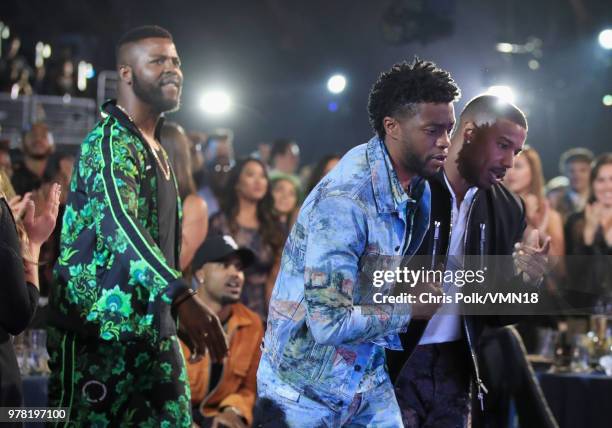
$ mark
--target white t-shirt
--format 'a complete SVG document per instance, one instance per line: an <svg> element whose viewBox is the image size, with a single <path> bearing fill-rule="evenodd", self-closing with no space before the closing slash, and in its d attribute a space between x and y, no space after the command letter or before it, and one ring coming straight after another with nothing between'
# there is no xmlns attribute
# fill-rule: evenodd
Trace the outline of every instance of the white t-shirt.
<svg viewBox="0 0 612 428"><path fill-rule="evenodd" d="M463 268L464 244L464 240L466 229L467 217L475 195L477 191L477 187L472 187L468 189L464 198L459 207L457 207L457 203L456 196L445 174L444 179L452 197L451 220L451 233L448 254L450 258L445 269L454 271ZM459 307L453 303L445 303L437 310L443 314L433 316L429 321L427 326L419 343L419 345L449 342L458 340L462 337L461 322L461 318L458 312ZM444 282L443 287L445 294L449 295L453 295L457 288L452 284Z"/></svg>

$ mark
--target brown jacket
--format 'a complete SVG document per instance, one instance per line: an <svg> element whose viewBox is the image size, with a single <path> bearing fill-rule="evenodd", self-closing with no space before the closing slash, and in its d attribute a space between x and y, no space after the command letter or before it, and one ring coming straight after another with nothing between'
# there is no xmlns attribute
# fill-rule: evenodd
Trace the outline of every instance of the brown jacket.
<svg viewBox="0 0 612 428"><path fill-rule="evenodd" d="M258 315L240 303L232 304L232 314L228 321L229 355L224 362L223 370L220 381L212 391L208 391L210 371L210 360L208 354L198 362L194 364L189 363L190 352L187 346L181 342L191 388L192 404L198 406L203 415L210 417L216 416L221 408L231 406L237 408L250 425L253 418L253 408L256 396L256 375L261 354L260 346L263 335L263 327L262 322Z"/></svg>

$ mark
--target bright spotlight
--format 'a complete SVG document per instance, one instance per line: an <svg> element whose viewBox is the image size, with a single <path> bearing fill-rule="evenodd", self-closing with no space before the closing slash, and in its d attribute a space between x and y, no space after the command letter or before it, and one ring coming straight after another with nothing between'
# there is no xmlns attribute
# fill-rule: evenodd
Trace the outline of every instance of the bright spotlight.
<svg viewBox="0 0 612 428"><path fill-rule="evenodd" d="M608 50L612 49L612 29L606 29L602 31L601 31L599 35L598 40L600 44L603 48Z"/></svg>
<svg viewBox="0 0 612 428"><path fill-rule="evenodd" d="M496 46L496 50L501 53L511 53L514 51L514 47L512 44L508 43L498 43Z"/></svg>
<svg viewBox="0 0 612 428"><path fill-rule="evenodd" d="M329 78L328 82L327 83L327 87L330 92L336 94L343 92L346 86L346 79L343 75L337 74Z"/></svg>
<svg viewBox="0 0 612 428"><path fill-rule="evenodd" d="M606 94L602 99L602 103L606 106L608 107L612 106L612 95L608 94Z"/></svg>
<svg viewBox="0 0 612 428"><path fill-rule="evenodd" d="M515 95L513 89L508 86L497 85L495 86L488 87L487 94L496 96L505 101L511 103L515 103Z"/></svg>
<svg viewBox="0 0 612 428"><path fill-rule="evenodd" d="M229 109L231 105L231 100L230 96L226 92L219 90L212 90L214 91L205 92L202 96L200 100L200 108L205 112L212 115L216 115L226 113Z"/></svg>

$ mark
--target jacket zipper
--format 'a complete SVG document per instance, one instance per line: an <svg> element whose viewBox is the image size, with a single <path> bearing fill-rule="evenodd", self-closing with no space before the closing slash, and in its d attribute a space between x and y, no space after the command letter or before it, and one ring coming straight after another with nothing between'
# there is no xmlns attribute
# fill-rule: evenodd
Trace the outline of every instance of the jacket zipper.
<svg viewBox="0 0 612 428"><path fill-rule="evenodd" d="M409 215L406 219L406 228L404 229L404 233L402 238L403 240L401 252L402 256L406 256L406 253L409 248L411 243L414 225L414 215L417 208L415 205L414 210L411 209ZM405 238L408 234L407 239Z"/></svg>
<svg viewBox="0 0 612 428"><path fill-rule="evenodd" d="M202 415L203 411L205 405L210 398L216 391L220 386L222 384L223 378L225 372L226 364L222 364L222 368L217 385L205 396L198 407ZM232 344L230 343L237 329L236 327L231 333L228 338L228 343ZM210 374L212 371L212 360L209 369L209 382L210 380Z"/></svg>
<svg viewBox="0 0 612 428"><path fill-rule="evenodd" d="M484 394L488 393L487 389L480 377L475 351L471 336L467 325L467 321L465 315L463 315L463 324L471 356L476 378L477 390L477 396L480 402L481 407L481 411L484 411ZM467 245L467 239L469 231L469 228L472 211L478 197L478 194L476 194L470 206L466 223L466 229L464 239L464 258ZM481 236L481 250L483 249L484 243Z"/></svg>

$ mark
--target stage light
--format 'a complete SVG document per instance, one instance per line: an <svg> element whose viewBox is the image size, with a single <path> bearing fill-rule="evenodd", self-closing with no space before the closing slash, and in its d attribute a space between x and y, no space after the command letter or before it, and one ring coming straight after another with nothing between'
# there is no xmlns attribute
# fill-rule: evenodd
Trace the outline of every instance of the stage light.
<svg viewBox="0 0 612 428"><path fill-rule="evenodd" d="M7 25L2 22L0 22L0 29L1 29L0 33L0 37L3 39L8 39L10 36L10 29Z"/></svg>
<svg viewBox="0 0 612 428"><path fill-rule="evenodd" d="M328 110L331 112L336 112L338 109L338 104L335 102L332 102L328 103Z"/></svg>
<svg viewBox="0 0 612 428"><path fill-rule="evenodd" d="M327 87L330 92L336 94L343 92L346 86L346 79L343 75L337 74L329 78L328 82L327 83Z"/></svg>
<svg viewBox="0 0 612 428"><path fill-rule="evenodd" d="M532 70L536 70L540 68L540 64L538 60L533 59L528 62L528 67Z"/></svg>
<svg viewBox="0 0 612 428"><path fill-rule="evenodd" d="M10 36L10 30L9 28L4 22L0 21L0 56L1 58L3 54L2 51L2 39L8 39Z"/></svg>
<svg viewBox="0 0 612 428"><path fill-rule="evenodd" d="M38 68L43 66L45 59L48 59L51 55L51 46L40 41L35 44L35 66Z"/></svg>
<svg viewBox="0 0 612 428"><path fill-rule="evenodd" d="M91 78L94 74L93 65L85 61L79 61L77 68L77 86L80 91L85 91L87 87L87 79Z"/></svg>
<svg viewBox="0 0 612 428"><path fill-rule="evenodd" d="M599 43L603 48L608 50L612 49L612 29L606 29L602 31L601 31L598 38Z"/></svg>
<svg viewBox="0 0 612 428"><path fill-rule="evenodd" d="M611 94L607 94L602 98L602 102L604 105L609 107L612 106L612 96Z"/></svg>
<svg viewBox="0 0 612 428"><path fill-rule="evenodd" d="M496 96L505 101L511 103L515 103L515 95L513 89L508 86L498 85L490 86L487 91L487 94Z"/></svg>
<svg viewBox="0 0 612 428"><path fill-rule="evenodd" d="M231 98L229 94L222 90L210 90L212 91L205 92L200 99L200 108L205 112L212 115L218 115L226 113L230 108L232 103Z"/></svg>
<svg viewBox="0 0 612 428"><path fill-rule="evenodd" d="M512 44L508 43L498 43L496 46L496 50L501 53L511 53L514 51L514 47Z"/></svg>

